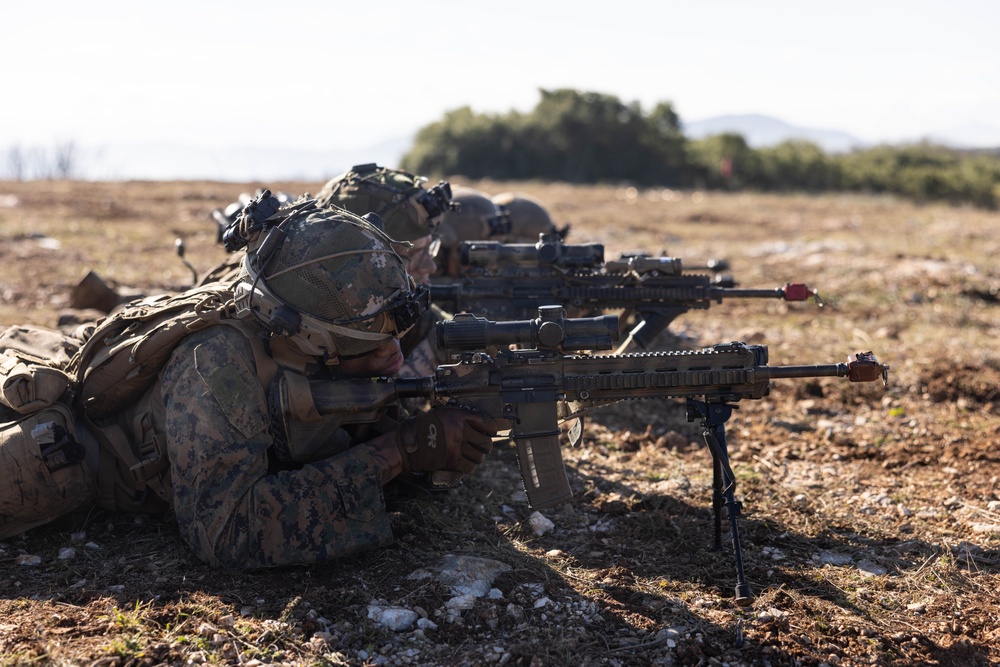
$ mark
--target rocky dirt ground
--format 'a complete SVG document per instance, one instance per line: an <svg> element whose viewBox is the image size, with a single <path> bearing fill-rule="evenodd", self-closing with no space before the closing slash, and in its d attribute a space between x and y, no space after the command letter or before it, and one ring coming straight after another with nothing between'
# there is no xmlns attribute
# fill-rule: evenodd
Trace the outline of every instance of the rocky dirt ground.
<svg viewBox="0 0 1000 667"><path fill-rule="evenodd" d="M731 550L712 550L711 458L679 400L652 400L620 404L588 415L582 445L564 451L575 500L537 515L526 506L512 449L502 446L462 488L435 497L396 487L387 494L397 539L391 548L326 565L247 574L213 571L192 559L169 517L125 517L93 510L0 543L0 665L286 664L291 665L993 665L1000 664L1000 516L997 394L1000 360L995 344L999 295L997 213L869 196L776 196L481 182L472 184L491 194L516 188L542 199L575 242L604 241L609 258L627 250L663 251L692 262L725 258L741 287L776 287L797 280L817 289L825 304L732 299L679 317L661 346L701 346L736 340L769 345L771 365L835 363L868 349L891 366L888 387L829 379L775 380L769 397L742 402L727 428L743 513L740 524L747 578L755 595L747 606L736 604ZM259 184L0 182L0 324L54 324L79 279L91 269L111 284L149 291L183 288L193 278L174 253L176 237L185 239L188 260L201 271L223 257L209 213ZM273 189L316 192L320 183L278 183Z"/></svg>

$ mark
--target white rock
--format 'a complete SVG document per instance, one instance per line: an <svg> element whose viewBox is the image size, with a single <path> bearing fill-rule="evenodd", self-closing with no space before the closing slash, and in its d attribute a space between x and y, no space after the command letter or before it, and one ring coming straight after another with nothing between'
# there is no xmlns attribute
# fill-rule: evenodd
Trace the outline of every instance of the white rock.
<svg viewBox="0 0 1000 667"><path fill-rule="evenodd" d="M864 576L880 576L886 574L887 570L880 565L871 561L866 561L858 562L857 567L860 573Z"/></svg>
<svg viewBox="0 0 1000 667"><path fill-rule="evenodd" d="M459 611L474 608L477 596L473 594L457 595L449 600L444 604L446 608L452 611Z"/></svg>
<svg viewBox="0 0 1000 667"><path fill-rule="evenodd" d="M819 554L819 560L823 563L838 566L846 565L852 561L852 556L845 554L837 553L829 551L824 551Z"/></svg>
<svg viewBox="0 0 1000 667"><path fill-rule="evenodd" d="M76 549L72 547L64 547L59 550L57 558L60 560L68 560L73 559L76 555Z"/></svg>
<svg viewBox="0 0 1000 667"><path fill-rule="evenodd" d="M539 512L536 511L529 516L528 520L535 535L537 536L541 536L552 530L556 526L553 522Z"/></svg>
<svg viewBox="0 0 1000 667"><path fill-rule="evenodd" d="M1000 524L993 524L977 523L972 525L972 530L977 533L1000 533Z"/></svg>
<svg viewBox="0 0 1000 667"><path fill-rule="evenodd" d="M493 580L501 574L511 570L510 565L494 560L470 556L448 554L435 566L412 572L407 578L413 580L419 580L436 577L444 585L450 588L453 595L463 595L470 594L480 597L486 596L493 588Z"/></svg>
<svg viewBox="0 0 1000 667"><path fill-rule="evenodd" d="M550 598L546 597L542 597L534 602L533 608L537 609L545 606L551 602Z"/></svg>
<svg viewBox="0 0 1000 667"><path fill-rule="evenodd" d="M417 627L422 630L426 631L428 630L432 631L438 628L437 624L427 618L421 618L416 621Z"/></svg>
<svg viewBox="0 0 1000 667"><path fill-rule="evenodd" d="M418 614L412 610L401 607L393 607L377 605L368 605L368 618L382 626L397 632L409 629L419 618Z"/></svg>
<svg viewBox="0 0 1000 667"><path fill-rule="evenodd" d="M18 565L29 567L41 565L42 561L41 557L35 555L23 554L16 557L15 562Z"/></svg>

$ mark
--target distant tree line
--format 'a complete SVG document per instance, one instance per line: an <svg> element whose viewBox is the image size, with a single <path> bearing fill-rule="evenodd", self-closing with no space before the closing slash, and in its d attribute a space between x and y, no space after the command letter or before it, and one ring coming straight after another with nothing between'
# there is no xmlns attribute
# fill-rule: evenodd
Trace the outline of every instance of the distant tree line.
<svg viewBox="0 0 1000 667"><path fill-rule="evenodd" d="M463 175L470 178L493 178L503 180L545 180L577 183L626 182L641 186L787 192L847 191L897 194L919 201L940 200L996 208L1000 202L1000 151L961 151L929 143L883 146L830 155L814 142L793 139L767 148L752 148L740 134L721 134L692 141L683 135L680 119L669 102L659 102L648 114L635 102L626 104L613 95L563 89L540 91L541 99L530 113L479 114L466 107L447 112L442 119L421 128L401 164L404 169L429 176Z"/></svg>
<svg viewBox="0 0 1000 667"><path fill-rule="evenodd" d="M21 145L14 145L5 150L3 161L0 165L0 178L17 181L43 179L69 179L74 177L78 168L78 151L74 142L60 142L48 149L37 146L22 147Z"/></svg>

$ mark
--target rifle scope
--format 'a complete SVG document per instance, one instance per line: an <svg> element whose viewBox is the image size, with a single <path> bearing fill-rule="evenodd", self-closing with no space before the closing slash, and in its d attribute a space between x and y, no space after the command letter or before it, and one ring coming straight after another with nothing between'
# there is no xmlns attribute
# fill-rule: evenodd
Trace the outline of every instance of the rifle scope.
<svg viewBox="0 0 1000 667"><path fill-rule="evenodd" d="M566 352L610 349L619 336L618 315L587 318L565 318L565 309L560 306L541 306L537 320L491 321L470 313L457 314L452 320L437 323L437 339L439 347L455 351L482 351L494 346L506 350L511 345L525 345L534 348Z"/></svg>
<svg viewBox="0 0 1000 667"><path fill-rule="evenodd" d="M682 259L674 257L638 255L623 255L620 259L607 262L604 268L608 274L632 272L640 275L653 274L669 276L677 276L683 274Z"/></svg>
<svg viewBox="0 0 1000 667"><path fill-rule="evenodd" d="M542 235L538 243L507 243L484 241L466 241L460 245L460 261L463 266L486 267L538 267L557 266L563 268L597 268L604 262L604 244L563 244L557 235Z"/></svg>

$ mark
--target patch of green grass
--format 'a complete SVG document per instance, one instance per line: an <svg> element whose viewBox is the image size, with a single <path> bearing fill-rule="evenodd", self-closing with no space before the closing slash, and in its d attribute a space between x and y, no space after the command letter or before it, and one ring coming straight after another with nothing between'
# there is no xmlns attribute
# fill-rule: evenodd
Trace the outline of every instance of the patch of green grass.
<svg viewBox="0 0 1000 667"><path fill-rule="evenodd" d="M106 648L107 652L113 655L121 658L126 662L143 658L145 654L145 646L139 635L125 637L115 637Z"/></svg>

